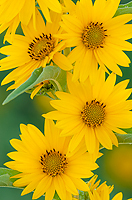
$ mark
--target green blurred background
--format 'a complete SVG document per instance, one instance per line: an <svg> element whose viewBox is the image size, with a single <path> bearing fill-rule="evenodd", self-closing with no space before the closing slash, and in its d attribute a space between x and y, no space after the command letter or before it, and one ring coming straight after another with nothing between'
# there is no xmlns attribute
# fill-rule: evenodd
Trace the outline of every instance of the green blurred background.
<svg viewBox="0 0 132 200"><path fill-rule="evenodd" d="M13 150L9 142L10 139L15 138L19 138L19 127L20 123L28 124L29 123L33 124L39 128L43 132L44 123L44 119L41 115L53 109L52 108L49 103L49 99L45 97L40 97L36 96L33 100L31 100L29 94L23 94L18 97L6 105L3 106L2 103L9 94L6 90L9 85L0 86L0 167L4 167L3 164L9 160L7 153ZM118 192L122 191L124 195L123 200L132 197L132 145L120 145L118 148L114 147L112 151L102 150L103 156L98 160L99 168L95 171L99 176L98 178L102 180L101 182L106 181L108 185L115 185L114 190L111 197ZM25 196L20 196L21 191L20 189L4 188L0 187L0 200L15 200L13 199L22 200L30 200L32 197L32 193ZM129 68L121 68L123 72L123 77L118 77L116 82L126 79L130 79L129 87L132 87L132 63ZM4 72L0 72L0 83L3 79L9 72L10 72L9 70ZM0 35L0 48L2 45L4 33ZM132 62L132 52L126 52L129 57ZM122 0L121 3L125 3L130 2L127 0ZM0 59L3 58L3 55L0 55ZM40 200L44 199L44 197L41 197Z"/></svg>

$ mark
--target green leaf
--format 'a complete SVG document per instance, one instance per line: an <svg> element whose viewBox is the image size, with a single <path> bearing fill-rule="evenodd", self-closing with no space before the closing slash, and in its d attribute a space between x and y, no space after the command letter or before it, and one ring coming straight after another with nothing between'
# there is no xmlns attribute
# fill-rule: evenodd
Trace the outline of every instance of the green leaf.
<svg viewBox="0 0 132 200"><path fill-rule="evenodd" d="M38 84L46 80L49 80L51 84L52 84L55 91L59 90L60 91L65 91L66 89L66 72L62 70L58 67L54 66L47 66L44 68L40 67L40 68L34 70L33 72L27 81L26 81L21 85L10 93L4 101L2 105L4 105L14 99L21 94L27 91L29 92L29 90L33 88ZM46 93L42 94L43 95Z"/></svg>
<svg viewBox="0 0 132 200"><path fill-rule="evenodd" d="M10 178L13 176L21 172L18 172L18 171L6 168L0 168L0 187L6 187L18 189L25 189L21 187L17 187L13 186L13 182L17 179L15 178ZM60 199L57 193L55 191L55 194L53 200L60 200ZM46 195L41 195L44 196Z"/></svg>
<svg viewBox="0 0 132 200"><path fill-rule="evenodd" d="M123 131L125 131L127 133L132 134L132 128L127 128L129 129L123 129Z"/></svg>
<svg viewBox="0 0 132 200"><path fill-rule="evenodd" d="M56 191L55 192L53 200L61 200Z"/></svg>
<svg viewBox="0 0 132 200"><path fill-rule="evenodd" d="M119 134L115 133L116 137L117 135L118 143L121 144L132 144L132 134Z"/></svg>
<svg viewBox="0 0 132 200"><path fill-rule="evenodd" d="M122 129L128 133L129 134L122 134L114 133L116 136L118 140L118 143L121 144L132 144L132 133L131 135L132 131L132 128L128 129L124 129L126 130ZM104 148L100 143L100 147L99 148L100 150Z"/></svg>
<svg viewBox="0 0 132 200"><path fill-rule="evenodd" d="M29 89L30 85L32 85L36 80L41 73L42 71L42 67L39 68L35 70L34 71L29 79L17 88L18 89L12 90L14 91L10 93L7 97L2 104L3 105L4 105L12 100L18 96L26 91L28 87Z"/></svg>
<svg viewBox="0 0 132 200"><path fill-rule="evenodd" d="M90 198L88 192L80 191L79 192L79 200L90 200Z"/></svg>
<svg viewBox="0 0 132 200"><path fill-rule="evenodd" d="M114 16L114 17L119 15L126 14L132 14L132 2L130 2L128 3L119 5L119 6Z"/></svg>
<svg viewBox="0 0 132 200"><path fill-rule="evenodd" d="M9 187L13 185L13 182L17 179L13 178L10 178L10 177L15 175L19 173L18 171L10 169L4 168L0 168L0 186L9 186Z"/></svg>

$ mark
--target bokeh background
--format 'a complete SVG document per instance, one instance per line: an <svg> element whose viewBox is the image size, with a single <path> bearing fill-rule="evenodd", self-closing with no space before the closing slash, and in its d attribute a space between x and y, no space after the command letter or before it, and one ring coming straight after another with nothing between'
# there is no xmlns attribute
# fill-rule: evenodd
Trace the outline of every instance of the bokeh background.
<svg viewBox="0 0 132 200"><path fill-rule="evenodd" d="M19 127L21 123L27 124L29 123L33 124L39 128L43 132L44 123L44 119L41 115L53 109L50 105L49 101L51 100L46 97L37 96L32 100L30 99L30 95L25 93L21 95L6 105L2 105L2 103L9 94L11 92L6 90L9 85L4 86L0 86L0 167L4 167L4 163L9 160L7 153L13 150L9 142L13 138L19 138L20 130L19 132ZM100 151L105 154L97 161L100 167L94 172L98 174L98 178L102 180L101 182L106 181L108 185L114 185L114 190L112 193L111 197L118 192L122 191L124 196L122 200L132 197L132 145L121 145L118 148L114 146L112 151L104 149ZM20 196L21 190L19 189L5 188L0 187L0 200L32 200L32 193L25 196ZM130 79L128 87L132 87L132 63L129 68L122 68L123 73L123 77L117 77L117 82L126 79ZM0 83L3 79L9 72L10 72L9 70L4 72L0 72ZM0 36L0 47L2 47L4 32ZM132 52L126 52L129 57L132 62ZM127 0L122 0L121 3L125 3L130 2ZM4 56L0 54L0 60ZM41 197L40 200L44 199L44 197Z"/></svg>

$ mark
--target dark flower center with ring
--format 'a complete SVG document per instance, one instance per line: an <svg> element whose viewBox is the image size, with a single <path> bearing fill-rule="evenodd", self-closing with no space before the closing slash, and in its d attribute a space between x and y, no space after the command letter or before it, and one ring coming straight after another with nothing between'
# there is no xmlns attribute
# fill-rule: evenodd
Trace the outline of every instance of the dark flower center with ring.
<svg viewBox="0 0 132 200"><path fill-rule="evenodd" d="M86 102L86 104L82 110L81 113L81 117L83 121L87 126L95 128L96 127L101 125L104 121L106 114L105 107L107 106L105 105L104 104L99 102L100 101L92 100L90 103Z"/></svg>
<svg viewBox="0 0 132 200"><path fill-rule="evenodd" d="M46 153L41 156L40 161L40 162L42 166L43 172L50 176L54 177L58 175L60 175L65 172L66 167L67 168L68 163L65 153L64 155L54 149L49 151L46 150Z"/></svg>
<svg viewBox="0 0 132 200"><path fill-rule="evenodd" d="M107 35L107 31L105 28L104 30L103 23L99 23L101 24L97 23L99 22L93 23L92 22L84 28L82 35L82 41L85 46L89 49L102 48L104 47L105 39L105 38Z"/></svg>
<svg viewBox="0 0 132 200"><path fill-rule="evenodd" d="M42 60L52 52L54 48L54 43L55 43L54 39L51 34L47 35L48 34L41 33L43 34L38 37L35 37L33 41L29 44L28 53L31 58L35 60Z"/></svg>

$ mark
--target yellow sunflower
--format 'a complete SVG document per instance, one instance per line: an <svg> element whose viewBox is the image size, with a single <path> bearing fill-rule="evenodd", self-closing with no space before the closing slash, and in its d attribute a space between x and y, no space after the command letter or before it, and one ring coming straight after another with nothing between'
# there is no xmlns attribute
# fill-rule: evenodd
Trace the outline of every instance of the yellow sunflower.
<svg viewBox="0 0 132 200"><path fill-rule="evenodd" d="M110 74L106 80L104 70L99 69L96 78L96 80L92 86L89 78L83 83L78 81L74 82L72 80L72 75L68 72L68 87L70 94L65 92L59 92L59 91L55 93L59 100L55 100L51 101L51 105L58 111L53 111L43 115L44 117L53 119L58 120L56 126L62 129L61 136L75 135L71 139L69 147L69 151L71 151L85 138L86 145L89 152L92 153L98 148L98 143L101 143L104 147L108 149L112 149L112 143L118 147L118 141L113 131L121 134L125 134L125 132L119 128L128 128L132 127L132 112L130 111L132 108L132 100L127 100L131 93L132 89L126 89L127 85L129 81L127 80L121 82L115 85L116 80L116 76L114 73Z"/></svg>
<svg viewBox="0 0 132 200"><path fill-rule="evenodd" d="M88 183L88 185L90 189L88 191L90 199L91 200L110 200L110 193L112 192L113 188L113 186L108 186L107 187L106 182L104 182L99 186L100 179L99 181L95 183L96 179L97 179L97 175L93 176L92 178ZM111 199L114 200L122 200L123 196L122 192L121 192L117 194Z"/></svg>
<svg viewBox="0 0 132 200"><path fill-rule="evenodd" d="M7 29L8 27L8 31L9 35L11 32L13 36L20 22L25 25L29 25L28 24L32 17L33 19L34 28L36 26L35 17L36 13L35 8L36 1L34 0L1 0L0 3L0 25L1 23L0 29L0 33ZM37 0L38 3L47 21L50 22L52 21L50 16L49 9L53 10L54 12L61 13L62 9L61 10L61 6L58 0Z"/></svg>
<svg viewBox="0 0 132 200"><path fill-rule="evenodd" d="M65 40L68 47L75 47L68 56L72 63L75 62L73 79L76 80L79 78L83 83L90 74L93 77L99 64L107 73L110 70L119 75L122 76L122 73L118 65L124 66L125 67L129 67L130 60L127 56L122 50L128 51L132 51L132 44L125 40L132 38L132 24L125 24L132 19L132 14L126 14L115 17L113 17L119 5L120 0L95 0L94 6L91 0L79 0L74 7L75 11L70 14L66 14L62 16L63 21L61 24L62 28L67 32L58 36Z"/></svg>
<svg viewBox="0 0 132 200"><path fill-rule="evenodd" d="M23 124L20 125L21 135L20 134L21 140L15 139L11 139L11 144L17 151L8 153L8 156L15 161L10 161L4 164L10 168L22 172L14 177L20 178L14 182L14 186L18 187L22 187L26 186L20 195L24 195L34 190L33 199L37 199L45 193L45 200L52 200L54 195L56 191L62 200L72 200L72 195L78 195L77 189L88 191L88 186L81 178L91 177L94 173L90 172L98 167L96 163L94 162L92 157L87 151L83 141L78 148L76 148L74 152L70 153L68 151L68 145L71 137L60 137L60 131L55 125L53 121L46 119L45 122L45 137L42 132L33 125L29 124L27 126Z"/></svg>
<svg viewBox="0 0 132 200"><path fill-rule="evenodd" d="M46 25L41 15L37 9L36 10L36 29L34 29L33 22L33 17L29 22L28 26L22 25L22 28L25 36L20 35L16 34L12 43L10 37L8 38L8 42L12 44L11 45L5 46L0 49L0 53L8 55L10 55L0 61L0 71L11 69L17 67L17 68L7 75L2 82L2 84L5 84L12 81L15 81L15 83L10 89L16 88L28 79L33 71L41 66L44 67L52 60L57 65L61 68L71 70L72 66L69 60L62 54L58 52L62 50L65 46L65 42L61 42L53 36L54 34L59 32L60 31L60 27L59 23L61 18L61 14L58 14L52 11L50 12L53 23L51 23L47 22Z"/></svg>

